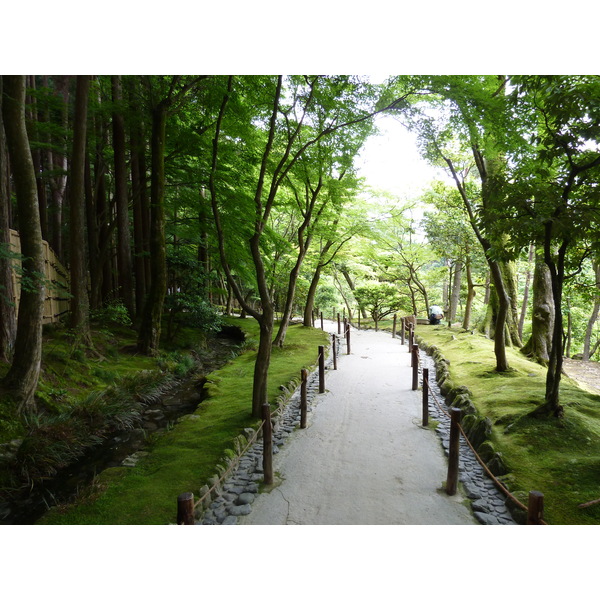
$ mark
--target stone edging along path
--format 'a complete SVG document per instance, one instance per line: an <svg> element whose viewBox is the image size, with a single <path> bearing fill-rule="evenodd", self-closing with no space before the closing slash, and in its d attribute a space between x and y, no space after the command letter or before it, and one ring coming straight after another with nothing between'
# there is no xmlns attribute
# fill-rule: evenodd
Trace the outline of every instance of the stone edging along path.
<svg viewBox="0 0 600 600"><path fill-rule="evenodd" d="M250 514L254 500L259 492L259 483L263 480L262 467L262 440L258 440L240 457L238 466L224 482L218 494L205 510L199 506L195 516L197 525L233 525L238 523L238 517ZM504 497L487 475L461 436L459 478L464 488L466 496L471 500L473 513L479 523L487 525L516 524L506 506ZM273 452L277 453L279 448L300 424L300 411L299 407L300 385L288 398L273 433ZM429 404L430 416L439 423L436 430L446 453L448 455L449 435L449 419L430 395ZM309 376L307 389L308 411L313 411L318 392L318 371L314 370ZM420 350L420 366L427 366L430 371L430 388L440 396L440 390L436 383L434 358ZM332 356L328 357L326 368L331 368ZM338 360L342 358L338 351Z"/></svg>

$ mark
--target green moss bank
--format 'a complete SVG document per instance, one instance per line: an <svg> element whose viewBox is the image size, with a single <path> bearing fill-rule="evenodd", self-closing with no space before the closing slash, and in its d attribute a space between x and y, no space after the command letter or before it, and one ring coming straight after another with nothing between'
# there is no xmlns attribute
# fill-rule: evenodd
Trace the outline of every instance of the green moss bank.
<svg viewBox="0 0 600 600"><path fill-rule="evenodd" d="M586 391L565 375L561 383L561 402L565 408L565 418L534 418L529 415L544 399L546 369L526 359L518 350L507 348L511 371L503 374L495 372L495 360L492 341L478 334L448 327L419 325L417 329L418 338L430 346L434 346L447 362L448 374L444 387L446 392L464 387L468 389L470 400L480 417L490 420L489 443L483 448L489 453L489 446L499 453L509 472L501 478L520 501L526 504L529 490L536 490L544 493L545 519L549 524L600 524L600 504L584 509L578 508L580 504L600 497L600 396Z"/></svg>
<svg viewBox="0 0 600 600"><path fill-rule="evenodd" d="M197 498L200 490L216 472L216 465L233 447L235 438L242 434L245 428L256 426L258 422L250 416L252 385L257 329L254 319L235 319L228 322L242 328L248 336L246 351L219 370L210 374L206 386L208 398L203 401L193 415L188 415L167 432L154 436L148 449L149 454L140 460L135 467L121 467L108 469L99 475L74 506L53 508L37 524L166 524L175 522L177 495L191 490ZM280 392L280 386L298 378L300 369L313 366L316 362L318 345L327 343L328 335L320 330L295 325L289 328L285 348L274 349L269 374L269 401L274 403Z"/></svg>

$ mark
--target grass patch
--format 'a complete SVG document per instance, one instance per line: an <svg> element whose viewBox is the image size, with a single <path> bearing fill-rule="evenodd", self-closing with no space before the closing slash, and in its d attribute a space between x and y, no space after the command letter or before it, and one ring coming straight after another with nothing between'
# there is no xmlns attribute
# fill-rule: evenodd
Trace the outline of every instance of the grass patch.
<svg viewBox="0 0 600 600"><path fill-rule="evenodd" d="M197 498L200 489L216 471L216 465L233 445L233 441L247 427L257 425L258 421L250 416L255 352L253 348L258 331L255 321L250 319L228 319L228 323L242 328L249 337L245 352L208 377L209 397L201 403L193 415L186 417L169 431L153 437L149 449L150 453L133 468L120 467L104 471L96 479L92 493L88 492L77 505L67 508L55 507L38 524L164 524L174 522L176 514L176 499L181 492L192 491ZM316 329L295 325L288 329L285 348L274 349L271 362L268 391L270 403L276 402L280 386L299 376L300 369L312 366L316 362L318 346L328 342L328 334Z"/></svg>
<svg viewBox="0 0 600 600"><path fill-rule="evenodd" d="M600 395L590 393L565 376L561 380L561 402L565 408L565 418L532 418L529 413L544 402L546 369L524 357L518 350L506 348L511 371L503 374L496 373L493 342L480 335L440 326L434 327L417 325L417 335L428 344L437 346L449 362L450 377L455 386L464 385L471 391L473 403L481 415L489 417L493 424L492 442L511 471L507 478L511 491L518 491L522 502L530 490L538 490L544 494L545 514L547 522L554 524L600 524L600 506L578 509L578 504L600 498Z"/></svg>

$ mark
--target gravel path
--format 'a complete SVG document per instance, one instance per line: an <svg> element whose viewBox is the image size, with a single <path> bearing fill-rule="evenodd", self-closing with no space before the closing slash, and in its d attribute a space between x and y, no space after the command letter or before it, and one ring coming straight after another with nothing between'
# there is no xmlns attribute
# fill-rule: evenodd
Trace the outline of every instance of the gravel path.
<svg viewBox="0 0 600 600"><path fill-rule="evenodd" d="M387 333L351 330L351 355L345 355L345 343L336 370L328 370L326 378L326 393L319 395L308 421L308 428L295 430L274 457L275 485L254 499L250 514L239 517L238 524L339 524L354 525L433 524L478 524L460 492L451 498L442 490L448 465L439 439L433 430L421 428L421 392L411 390L412 378L408 347ZM337 331L337 325L330 321L324 327L331 332Z"/></svg>

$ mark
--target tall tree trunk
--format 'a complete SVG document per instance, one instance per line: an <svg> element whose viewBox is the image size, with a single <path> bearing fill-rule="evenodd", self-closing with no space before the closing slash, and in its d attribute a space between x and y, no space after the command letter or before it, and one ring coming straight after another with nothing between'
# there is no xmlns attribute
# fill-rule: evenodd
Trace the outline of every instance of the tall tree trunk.
<svg viewBox="0 0 600 600"><path fill-rule="evenodd" d="M58 150L49 151L48 158L49 168L60 172L50 179L51 193L51 204L49 229L51 234L50 244L60 260L64 260L63 235L63 217L67 178L66 174L68 166L67 158L66 139L68 124L68 111L70 76L55 76L56 86L56 95L60 100L60 116L63 133L54 141L53 146L59 146Z"/></svg>
<svg viewBox="0 0 600 600"><path fill-rule="evenodd" d="M167 285L164 197L165 183L164 158L166 131L166 106L161 101L152 111L151 162L151 234L150 238L151 270L151 281L144 309L138 340L138 349L145 354L154 355L158 353L160 337L162 312Z"/></svg>
<svg viewBox="0 0 600 600"><path fill-rule="evenodd" d="M554 324L555 308L552 293L552 285L548 268L541 258L536 260L533 279L532 320L532 332L530 338L521 350L523 354L544 365L548 364L552 342L552 335Z"/></svg>
<svg viewBox="0 0 600 600"><path fill-rule="evenodd" d="M354 292L355 288L355 284L350 275L346 267L344 266L339 266L338 269L343 275L351 291ZM366 320L369 317L365 308L360 308L361 317ZM349 306L347 302L345 303Z"/></svg>
<svg viewBox="0 0 600 600"><path fill-rule="evenodd" d="M12 365L2 384L10 391L17 402L20 410L33 411L35 407L34 396L40 375L42 347L42 327L45 295L44 258L36 180L25 122L25 76L4 76L2 110L19 214L21 241L21 252L23 256L23 278L27 280L29 285L22 286L20 299L15 350Z"/></svg>
<svg viewBox="0 0 600 600"><path fill-rule="evenodd" d="M16 336L16 314L12 275L12 262L7 256L0 256L0 361L9 362L11 358ZM0 244L8 250L10 242L10 187L9 182L10 176L5 134L1 108L2 104L2 76L0 76Z"/></svg>
<svg viewBox="0 0 600 600"><path fill-rule="evenodd" d="M115 106L112 117L115 176L115 196L117 220L117 255L119 290L119 296L123 301L131 319L134 319L135 313L134 290L130 240L126 161L125 134L122 99L122 90L121 75L111 76L113 102Z"/></svg>
<svg viewBox="0 0 600 600"><path fill-rule="evenodd" d="M73 152L71 162L71 178L69 187L70 205L70 258L71 308L70 323L83 344L91 346L91 337L89 323L89 301L87 281L87 275L85 223L85 176L87 121L87 112L89 89L89 76L78 75L76 85L75 109L73 139Z"/></svg>

